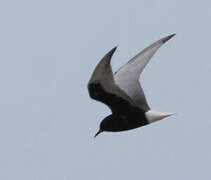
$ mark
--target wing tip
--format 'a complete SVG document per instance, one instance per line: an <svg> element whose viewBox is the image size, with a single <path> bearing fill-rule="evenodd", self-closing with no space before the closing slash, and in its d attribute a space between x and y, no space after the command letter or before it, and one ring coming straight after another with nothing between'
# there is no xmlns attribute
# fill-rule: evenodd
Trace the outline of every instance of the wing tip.
<svg viewBox="0 0 211 180"><path fill-rule="evenodd" d="M175 33L173 34L172 34L164 38L163 37L162 43L165 43L166 42L176 35L176 33Z"/></svg>
<svg viewBox="0 0 211 180"><path fill-rule="evenodd" d="M118 46L116 46L110 50L103 58L103 59L107 59L111 60L111 58L116 50Z"/></svg>
<svg viewBox="0 0 211 180"><path fill-rule="evenodd" d="M118 46L117 45L112 49L111 49L109 53L113 54L116 50Z"/></svg>

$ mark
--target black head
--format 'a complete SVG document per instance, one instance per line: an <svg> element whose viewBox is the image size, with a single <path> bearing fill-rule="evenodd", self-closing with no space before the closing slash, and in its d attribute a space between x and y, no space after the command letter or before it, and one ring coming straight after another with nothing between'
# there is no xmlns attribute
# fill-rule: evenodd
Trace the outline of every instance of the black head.
<svg viewBox="0 0 211 180"><path fill-rule="evenodd" d="M111 116L108 116L101 121L99 131L95 134L94 138L95 137L101 133L105 131L113 131L115 125L114 125L116 117L113 115L109 115Z"/></svg>

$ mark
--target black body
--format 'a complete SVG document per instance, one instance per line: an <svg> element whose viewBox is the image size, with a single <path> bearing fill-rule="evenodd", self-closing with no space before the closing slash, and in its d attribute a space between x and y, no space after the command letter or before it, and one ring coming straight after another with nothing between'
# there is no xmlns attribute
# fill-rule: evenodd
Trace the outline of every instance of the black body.
<svg viewBox="0 0 211 180"><path fill-rule="evenodd" d="M112 112L112 114L108 116L101 122L100 127L100 132L105 131L110 131L115 132L133 129L142 126L149 124L145 116L145 112L139 108L132 105L129 102L122 98L110 93L106 92L100 83L92 83L88 85L88 88L90 96L90 97L96 100L100 101L109 106Z"/></svg>

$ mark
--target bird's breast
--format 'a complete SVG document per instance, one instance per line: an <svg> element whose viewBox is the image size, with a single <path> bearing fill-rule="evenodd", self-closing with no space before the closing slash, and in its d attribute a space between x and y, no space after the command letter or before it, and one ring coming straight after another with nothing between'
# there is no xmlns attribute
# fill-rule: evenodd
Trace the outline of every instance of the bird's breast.
<svg viewBox="0 0 211 180"><path fill-rule="evenodd" d="M115 118L114 122L113 120L112 131L122 131L134 129L148 124L148 123L144 115L140 115L136 114L136 115L134 114L133 116L129 116L123 115L118 116L118 118Z"/></svg>

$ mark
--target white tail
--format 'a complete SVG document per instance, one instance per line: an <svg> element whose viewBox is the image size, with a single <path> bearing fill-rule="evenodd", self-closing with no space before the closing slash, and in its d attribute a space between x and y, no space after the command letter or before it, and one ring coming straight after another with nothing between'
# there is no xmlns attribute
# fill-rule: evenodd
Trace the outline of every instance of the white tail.
<svg viewBox="0 0 211 180"><path fill-rule="evenodd" d="M146 112L145 111L145 115L148 121L148 123L153 123L154 122L162 119L173 115L173 113L162 112L150 110Z"/></svg>

